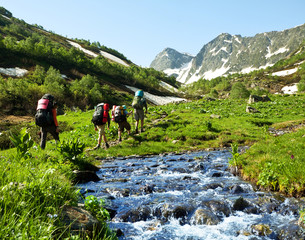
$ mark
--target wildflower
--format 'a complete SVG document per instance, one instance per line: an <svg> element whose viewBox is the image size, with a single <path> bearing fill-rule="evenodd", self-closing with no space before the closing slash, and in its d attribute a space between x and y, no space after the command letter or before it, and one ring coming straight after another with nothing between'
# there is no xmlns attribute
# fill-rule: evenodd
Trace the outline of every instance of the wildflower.
<svg viewBox="0 0 305 240"><path fill-rule="evenodd" d="M294 159L294 155L292 153L291 158L292 159Z"/></svg>

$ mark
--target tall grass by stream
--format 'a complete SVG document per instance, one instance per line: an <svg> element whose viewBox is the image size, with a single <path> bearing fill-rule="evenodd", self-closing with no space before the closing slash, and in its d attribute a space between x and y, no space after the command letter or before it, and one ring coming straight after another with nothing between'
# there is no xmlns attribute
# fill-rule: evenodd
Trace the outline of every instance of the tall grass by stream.
<svg viewBox="0 0 305 240"><path fill-rule="evenodd" d="M61 132L60 136L62 144L57 148L53 140L47 142L46 151L39 150L37 134L38 129L33 123L27 124L27 129L35 143L24 152L19 152L14 148L1 151L0 166L2 170L0 174L0 210L1 214L0 225L0 239L39 239L55 237L64 232L63 226L58 223L56 217L63 205L74 205L80 197L71 182L72 178L71 173L73 169L81 169L88 163L93 163L100 158L131 155L156 154L167 152L195 151L200 149L230 147L233 143L238 146L247 145L252 147L245 153L238 155L236 161L230 161L231 165L236 165L241 171L246 179L257 182L259 187L266 189L275 190L293 196L304 196L305 182L304 152L305 120L305 95L291 96L272 96L270 102L257 103L250 105L261 111L257 113L245 113L247 103L243 100L221 100L211 101L201 100L185 103L149 107L149 112L145 121L146 132L129 136L124 131L122 143L117 142L117 124L112 122L110 128L105 131L111 147L107 149L91 150L97 143L97 135L91 122L93 111L82 112L80 111L68 112L64 115L58 116ZM59 151L68 142L77 141L80 147L85 151L75 158L68 159ZM288 130L282 135L273 135L267 130L271 128ZM129 117L133 133L134 129L134 121Z"/></svg>

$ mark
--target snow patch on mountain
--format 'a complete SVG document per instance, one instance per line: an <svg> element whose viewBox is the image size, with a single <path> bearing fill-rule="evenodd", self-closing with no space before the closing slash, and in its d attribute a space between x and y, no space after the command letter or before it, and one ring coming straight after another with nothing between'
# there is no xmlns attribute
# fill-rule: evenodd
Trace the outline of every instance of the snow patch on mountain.
<svg viewBox="0 0 305 240"><path fill-rule="evenodd" d="M100 50L100 54L104 57L109 59L113 61L123 65L125 66L129 66L129 65L119 58L113 55L106 52ZM96 57L99 55L95 53L82 47L81 45L72 41L69 41L67 40L72 46L78 49L79 49L85 53L91 56Z"/></svg>
<svg viewBox="0 0 305 240"><path fill-rule="evenodd" d="M178 89L165 82L161 81L160 84L162 87L172 92L178 92Z"/></svg>
<svg viewBox="0 0 305 240"><path fill-rule="evenodd" d="M269 58L273 56L274 55L279 55L277 54L283 53L289 51L289 49L285 47L283 47L277 50L276 52L272 53L271 53L269 45L267 49L268 51L268 52L266 56L266 58Z"/></svg>
<svg viewBox="0 0 305 240"><path fill-rule="evenodd" d="M284 94L293 94L297 93L298 89L297 88L297 83L294 83L294 84L287 86L286 86L281 89Z"/></svg>
<svg viewBox="0 0 305 240"><path fill-rule="evenodd" d="M179 68L171 69L167 69L163 71L163 72L169 76L173 75L177 75L178 76L176 80L182 83L185 83L186 80L189 72L191 68L193 60L190 61L190 62L183 65L183 67Z"/></svg>
<svg viewBox="0 0 305 240"><path fill-rule="evenodd" d="M156 105L163 105L175 102L178 102L187 101L186 99L177 97L165 96L159 96L151 94L147 92L144 92L144 97L149 101ZM135 92L141 89L139 89L134 87L128 86L127 85L125 86L134 92Z"/></svg>
<svg viewBox="0 0 305 240"><path fill-rule="evenodd" d="M285 76L290 75L296 72L297 72L298 68L293 68L295 69L284 70L272 73L272 76Z"/></svg>
<svg viewBox="0 0 305 240"><path fill-rule="evenodd" d="M28 70L19 68L18 67L12 68L2 68L1 66L0 71L0 73L2 73L8 76L22 77L28 73Z"/></svg>
<svg viewBox="0 0 305 240"><path fill-rule="evenodd" d="M259 67L260 68L254 68L253 66L246 68L242 69L240 72L244 74L250 73L250 72L262 69L266 69L265 68L273 66L275 64L267 64L267 65Z"/></svg>
<svg viewBox="0 0 305 240"><path fill-rule="evenodd" d="M230 68L231 67L226 67L222 66L221 68L214 70L215 71L210 70L204 73L203 78L209 80L210 80L217 77L224 75ZM225 65L225 62L224 63Z"/></svg>

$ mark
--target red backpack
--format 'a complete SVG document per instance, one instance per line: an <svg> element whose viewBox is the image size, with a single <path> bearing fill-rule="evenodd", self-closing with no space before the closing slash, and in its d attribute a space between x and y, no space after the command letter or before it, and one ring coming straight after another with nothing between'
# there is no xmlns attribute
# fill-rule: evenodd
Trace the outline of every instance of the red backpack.
<svg viewBox="0 0 305 240"><path fill-rule="evenodd" d="M50 126L54 123L53 119L52 110L54 98L53 96L49 94L45 94L38 102L36 110L38 110L37 111L35 115L35 122L37 126L43 127Z"/></svg>
<svg viewBox="0 0 305 240"><path fill-rule="evenodd" d="M94 113L93 114L92 120L91 120L94 125L101 125L105 124L108 120L109 114L108 115L109 108L109 104L107 103L101 103L97 105Z"/></svg>

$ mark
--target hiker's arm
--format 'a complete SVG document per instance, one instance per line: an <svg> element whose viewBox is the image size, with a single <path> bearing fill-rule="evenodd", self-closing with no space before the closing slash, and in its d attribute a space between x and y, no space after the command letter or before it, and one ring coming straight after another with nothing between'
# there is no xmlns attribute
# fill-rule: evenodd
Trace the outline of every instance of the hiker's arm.
<svg viewBox="0 0 305 240"><path fill-rule="evenodd" d="M108 122L108 128L109 130L110 126L111 119L109 115L109 112L108 114L108 120L107 118Z"/></svg>
<svg viewBox="0 0 305 240"><path fill-rule="evenodd" d="M52 110L53 120L56 127L58 127L57 114L57 112L56 108L53 108Z"/></svg>

